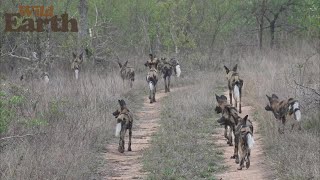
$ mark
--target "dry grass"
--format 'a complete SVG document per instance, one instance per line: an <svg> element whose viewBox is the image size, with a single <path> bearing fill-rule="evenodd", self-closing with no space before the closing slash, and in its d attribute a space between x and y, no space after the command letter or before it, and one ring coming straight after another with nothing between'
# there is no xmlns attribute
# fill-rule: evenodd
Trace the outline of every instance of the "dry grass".
<svg viewBox="0 0 320 180"><path fill-rule="evenodd" d="M239 61L240 68L239 69L241 77L244 79L244 98L243 102L249 103L256 108L256 117L260 122L260 129L263 131L265 148L269 162L274 168L277 177L281 179L320 179L320 173L319 169L320 159L320 143L320 125L319 120L320 108L319 103L320 97L308 89L297 86L294 81L315 89L320 93L320 70L319 53L311 57L314 53L308 45L302 43L301 45L297 45L291 49L277 51L277 50L261 53L257 51L253 53L243 55ZM291 118L286 125L287 129L285 135L280 135L277 131L277 124L273 114L264 110L268 102L266 96L273 93L277 94L282 100L291 97L298 99L301 105L303 130L290 132L291 125L294 122Z"/></svg>
<svg viewBox="0 0 320 180"><path fill-rule="evenodd" d="M212 174L219 169L217 153L210 142L210 137L203 135L210 132L214 126L213 112L214 100L213 91L220 91L218 85L226 85L223 65L232 66L238 64L241 78L244 79L244 91L243 100L244 104L250 104L256 108L255 119L260 121L260 129L264 137L264 143L268 162L273 168L275 176L280 179L320 179L319 167L320 161L320 136L319 107L320 97L309 89L296 86L295 81L320 92L320 69L319 54L315 54L312 47L304 42L294 44L287 49L261 51L254 49L244 52L240 50L231 56L237 56L234 61L226 49L222 56L217 56L215 62L205 62L206 56L194 54L190 56L186 63L191 67L190 72L194 78L187 79L195 86L187 91L170 95L163 108L162 127L154 140L154 145L145 158L145 168L151 172L150 179L197 179L206 178L210 179ZM290 119L287 124L287 129L285 135L280 135L277 130L278 125L272 113L263 110L268 103L265 94L277 94L282 100L291 97L299 100L302 113L302 131L290 131L291 125L294 121ZM192 62L196 59L202 59L204 62ZM207 73L213 69L216 73ZM215 170L207 172L211 168ZM199 69L201 72L194 71Z"/></svg>
<svg viewBox="0 0 320 180"><path fill-rule="evenodd" d="M213 109L214 105L213 97L214 93L212 90L216 86L208 74L203 74L199 73L193 80L200 79L194 86L190 86L187 90L183 90L171 93L165 100L161 111L161 125L157 134L153 137L152 146L146 153L144 157L145 169L151 172L148 179L214 179L214 174L223 168L220 163L221 159L220 152L215 149L212 138L212 134L217 124Z"/></svg>
<svg viewBox="0 0 320 180"><path fill-rule="evenodd" d="M172 88L183 86L194 85L186 91L173 93L166 99L162 108L161 128L153 140L153 146L145 154L145 169L151 171L149 179L214 179L214 174L222 168L219 153L215 149L210 136L217 124L213 109L215 104L214 94L227 88L220 89L220 85L226 85L225 74L222 65L232 66L238 62L240 75L244 82L244 89L243 102L254 106L257 111L255 115L261 125L268 162L276 170L278 179L319 179L320 149L319 97L309 90L295 85L294 80L319 91L320 85L319 79L320 73L319 54L307 59L314 51L306 44L302 43L287 49L260 52L255 50L243 52L239 51L231 56L226 50L212 62L207 62L207 55L197 54L190 54L180 61L182 68L182 74L180 80L173 77ZM80 81L76 83L72 82L70 75L62 72L52 78L48 87L42 85L35 81L24 84L8 84L14 80L7 80L5 86L1 85L1 89L6 92L7 96L22 96L24 101L9 108L15 113L6 133L1 134L1 137L27 133L34 135L21 138L13 138L0 141L0 179L83 179L98 178L97 169L106 163L98 154L113 137L115 123L111 113L118 106L117 99L124 98L132 111L138 111L142 101L141 97L148 94L144 78L145 69L136 62L137 74L143 74L137 77L132 90L123 90L122 82L117 71L106 76L96 73L90 74L86 72L80 75ZM301 105L303 121L303 131L293 132L288 131L283 135L278 134L276 121L272 114L263 110L268 101L264 94L276 94L282 99L293 97L299 100ZM159 90L165 88L161 78L158 85ZM236 60L229 58L237 56Z"/></svg>
<svg viewBox="0 0 320 180"><path fill-rule="evenodd" d="M20 134L34 134L31 136L20 138L13 138L0 141L1 149L0 157L1 161L0 166L0 179L6 180L17 179L86 179L93 178L99 166L103 165L103 159L98 157L99 151L103 150L105 145L114 135L114 128L116 123L111 113L118 107L117 99L121 98L125 99L128 105L133 111L137 110L142 102L142 95L144 82L142 77L137 78L132 90L123 89L122 82L118 74L110 74L107 76L100 76L97 74L80 74L81 77L77 83L72 81L74 78L67 75L63 73L51 79L50 84L47 86L35 81L26 83L22 85L15 85L7 83L2 89L9 96L24 96L24 102L18 106L14 108L15 116L11 122L6 133L2 134L2 137Z"/></svg>

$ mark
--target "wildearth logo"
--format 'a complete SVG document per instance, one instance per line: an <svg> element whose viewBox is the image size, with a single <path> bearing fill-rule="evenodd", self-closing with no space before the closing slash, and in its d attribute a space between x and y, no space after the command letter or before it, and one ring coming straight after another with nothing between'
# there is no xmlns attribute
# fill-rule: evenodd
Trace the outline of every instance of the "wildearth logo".
<svg viewBox="0 0 320 180"><path fill-rule="evenodd" d="M60 19L57 15L53 14L54 10L54 6L43 7L45 6L25 6L19 5L19 13L5 13L5 32L44 32L44 26L50 24L51 30L54 32L78 32L78 25L77 20L73 18L69 19L67 13L62 14ZM69 31L69 22L71 27Z"/></svg>

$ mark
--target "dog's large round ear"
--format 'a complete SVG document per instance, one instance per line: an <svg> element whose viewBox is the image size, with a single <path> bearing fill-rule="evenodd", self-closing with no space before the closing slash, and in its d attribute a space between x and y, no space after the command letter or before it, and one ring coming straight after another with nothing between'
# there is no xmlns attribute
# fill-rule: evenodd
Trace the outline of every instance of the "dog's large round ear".
<svg viewBox="0 0 320 180"><path fill-rule="evenodd" d="M217 102L218 100L219 102L219 98L220 98L217 94L215 94Z"/></svg>
<svg viewBox="0 0 320 180"><path fill-rule="evenodd" d="M80 56L79 54L79 59L82 60L83 58L83 52L81 52Z"/></svg>
<svg viewBox="0 0 320 180"><path fill-rule="evenodd" d="M122 67L122 66L121 62L117 61L118 64L121 69Z"/></svg>
<svg viewBox="0 0 320 180"><path fill-rule="evenodd" d="M220 99L223 100L227 101L227 97L223 95L222 96L221 94Z"/></svg>
<svg viewBox="0 0 320 180"><path fill-rule="evenodd" d="M231 71L224 65L224 67L226 71L227 74Z"/></svg>
<svg viewBox="0 0 320 180"><path fill-rule="evenodd" d="M248 116L247 114L243 119L245 122L247 120Z"/></svg>
<svg viewBox="0 0 320 180"><path fill-rule="evenodd" d="M279 99L277 95L276 94L272 94L272 98L274 98Z"/></svg>
<svg viewBox="0 0 320 180"><path fill-rule="evenodd" d="M123 66L127 66L128 62L128 59L123 65Z"/></svg>
<svg viewBox="0 0 320 180"><path fill-rule="evenodd" d="M267 97L270 102L272 98L270 96L266 95L266 97Z"/></svg>
<svg viewBox="0 0 320 180"><path fill-rule="evenodd" d="M237 64L233 67L233 71L236 72L237 70Z"/></svg>
<svg viewBox="0 0 320 180"><path fill-rule="evenodd" d="M122 105L126 105L126 103L122 98L121 103L122 101Z"/></svg>

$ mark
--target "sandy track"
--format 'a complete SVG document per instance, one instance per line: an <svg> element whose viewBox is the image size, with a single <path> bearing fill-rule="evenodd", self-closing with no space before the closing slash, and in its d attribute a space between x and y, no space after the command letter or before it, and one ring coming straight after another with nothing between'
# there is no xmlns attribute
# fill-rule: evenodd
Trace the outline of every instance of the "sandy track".
<svg viewBox="0 0 320 180"><path fill-rule="evenodd" d="M251 164L249 169L243 168L243 170L236 170L240 165L235 163L235 159L229 159L233 155L234 147L229 146L224 136L223 137L224 132L224 128L217 128L217 134L214 134L215 143L220 149L223 153L224 161L225 165L229 168L224 172L217 175L218 179L225 180L257 180L266 179L271 180L271 174L266 164L265 157L263 150L262 139L259 131L258 122L253 118L254 108L250 106L243 106L242 109L241 117L244 117L245 115L249 115L249 119L253 122L254 130L254 137L255 143L253 148L251 151L251 156L250 160ZM227 91L223 94L228 98L229 103L229 96Z"/></svg>
<svg viewBox="0 0 320 180"><path fill-rule="evenodd" d="M161 91L156 94L156 98L157 102L150 104L147 96L145 97L142 109L136 114L139 120L134 120L134 124L132 136L132 151L130 152L127 151L128 131L126 135L125 144L125 151L123 154L118 152L118 140L117 143L107 145L107 152L105 155L106 161L107 159L108 167L113 168L110 170L111 174L105 177L104 179L110 180L114 180L145 179L148 172L144 172L142 168L143 164L141 159L143 154L144 150L149 147L152 134L157 131L159 125L161 105L161 99L169 94L163 92L165 91ZM171 89L171 91L175 91L182 88L177 88L175 89Z"/></svg>

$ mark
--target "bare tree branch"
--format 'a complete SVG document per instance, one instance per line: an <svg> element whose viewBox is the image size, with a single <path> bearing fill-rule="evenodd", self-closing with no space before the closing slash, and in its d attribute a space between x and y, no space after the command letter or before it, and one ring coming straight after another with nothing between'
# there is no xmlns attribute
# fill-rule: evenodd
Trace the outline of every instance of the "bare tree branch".
<svg viewBox="0 0 320 180"><path fill-rule="evenodd" d="M320 93L318 92L314 89L310 87L305 86L298 83L294 80L295 84L299 86L310 90L316 94L316 95L320 96Z"/></svg>
<svg viewBox="0 0 320 180"><path fill-rule="evenodd" d="M0 138L0 140L6 140L14 138L21 138L29 136L33 136L36 134L24 134L26 135L21 135L11 136Z"/></svg>

